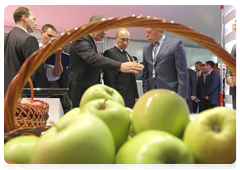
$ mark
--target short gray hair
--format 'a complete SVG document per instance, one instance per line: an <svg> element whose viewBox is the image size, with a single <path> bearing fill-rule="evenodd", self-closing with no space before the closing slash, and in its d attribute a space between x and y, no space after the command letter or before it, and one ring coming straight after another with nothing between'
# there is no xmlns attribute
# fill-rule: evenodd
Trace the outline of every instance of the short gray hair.
<svg viewBox="0 0 240 170"><path fill-rule="evenodd" d="M101 19L105 18L105 17L99 14L96 14L94 15L90 18L89 23L95 21L101 20Z"/></svg>

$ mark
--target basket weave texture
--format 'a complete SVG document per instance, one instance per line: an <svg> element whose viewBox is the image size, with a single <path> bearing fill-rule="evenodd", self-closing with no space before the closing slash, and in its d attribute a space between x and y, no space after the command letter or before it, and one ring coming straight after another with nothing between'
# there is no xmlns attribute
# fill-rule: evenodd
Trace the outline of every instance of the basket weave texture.
<svg viewBox="0 0 240 170"><path fill-rule="evenodd" d="M122 27L140 27L155 28L161 30L168 31L182 36L196 42L204 47L219 57L228 67L236 76L236 59L232 56L218 44L217 44L215 40L210 37L203 34L187 26L177 23L163 19L158 18L154 18L142 16L134 16L128 16L111 18L103 19L99 21L92 22L84 25L67 30L61 34L49 44L33 53L24 63L20 69L18 75L10 84L7 92L5 97L4 110L4 132L8 132L14 129L14 121L18 98L21 94L24 87L27 81L37 68L52 54L59 48L64 46L77 39L90 33L104 30L117 28Z"/></svg>
<svg viewBox="0 0 240 170"><path fill-rule="evenodd" d="M17 106L15 119L14 123L15 129L19 129L33 127L42 127L46 125L49 117L48 113L49 111L49 104L43 101L38 100L34 100L34 101L38 101L47 106L47 108L45 109L39 107L33 106L30 104L18 104Z"/></svg>

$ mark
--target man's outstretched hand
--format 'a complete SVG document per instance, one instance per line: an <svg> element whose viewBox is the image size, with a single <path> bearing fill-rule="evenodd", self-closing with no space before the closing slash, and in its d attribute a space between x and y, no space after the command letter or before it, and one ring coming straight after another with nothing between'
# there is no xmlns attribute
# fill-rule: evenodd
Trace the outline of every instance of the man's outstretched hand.
<svg viewBox="0 0 240 170"><path fill-rule="evenodd" d="M143 69L145 67L141 64L139 64L135 62L124 62L126 63L122 63L120 69L121 72L130 73L139 73L136 71L139 71Z"/></svg>

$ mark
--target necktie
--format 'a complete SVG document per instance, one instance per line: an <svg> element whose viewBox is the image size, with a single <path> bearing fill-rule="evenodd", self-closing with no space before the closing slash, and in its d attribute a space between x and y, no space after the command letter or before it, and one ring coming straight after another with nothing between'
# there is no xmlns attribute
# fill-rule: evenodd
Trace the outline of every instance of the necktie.
<svg viewBox="0 0 240 170"><path fill-rule="evenodd" d="M199 73L198 71L197 74L196 81L198 81Z"/></svg>
<svg viewBox="0 0 240 170"><path fill-rule="evenodd" d="M131 62L131 60L129 60L129 56L128 58L126 51L124 49L122 52L125 57L126 59L127 57L127 60Z"/></svg>
<svg viewBox="0 0 240 170"><path fill-rule="evenodd" d="M155 57L158 51L158 47L160 43L158 42L157 41L154 45L154 60L155 58Z"/></svg>

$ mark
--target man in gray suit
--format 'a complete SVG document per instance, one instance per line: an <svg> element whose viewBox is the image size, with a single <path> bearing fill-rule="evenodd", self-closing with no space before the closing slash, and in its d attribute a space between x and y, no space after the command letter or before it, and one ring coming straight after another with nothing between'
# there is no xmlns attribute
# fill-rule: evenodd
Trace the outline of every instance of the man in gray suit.
<svg viewBox="0 0 240 170"><path fill-rule="evenodd" d="M238 110L238 81L237 79L229 69L227 68L226 76L227 80L228 85L229 83L230 89L230 95L232 95L233 110L234 109ZM233 47L231 52L231 56L232 54L238 61L238 43L236 43ZM236 30L237 36L238 34L238 19L236 19L235 32Z"/></svg>
<svg viewBox="0 0 240 170"><path fill-rule="evenodd" d="M143 72L143 91L144 93L152 89L168 89L176 92L186 101L188 91L187 87L188 81L188 71L187 67L186 54L181 40L166 37L161 30L157 30L152 28L146 28L146 36L150 44L146 45L143 50L143 63L144 67Z"/></svg>

